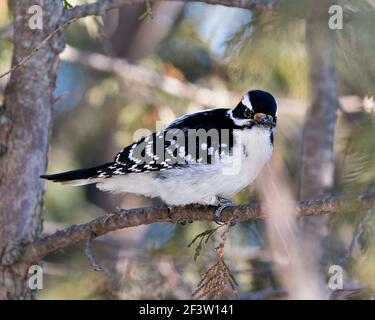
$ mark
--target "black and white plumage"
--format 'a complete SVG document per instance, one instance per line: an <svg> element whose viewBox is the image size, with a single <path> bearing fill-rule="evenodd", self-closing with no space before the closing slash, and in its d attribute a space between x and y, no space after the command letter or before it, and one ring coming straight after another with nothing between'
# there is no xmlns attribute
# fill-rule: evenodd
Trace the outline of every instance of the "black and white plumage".
<svg viewBox="0 0 375 320"><path fill-rule="evenodd" d="M259 172L271 156L273 145L273 137L277 116L277 103L271 94L260 90L253 90L245 94L237 106L233 109L210 109L186 115L176 120L163 130L141 139L125 148L117 154L114 161L94 168L71 171L58 174L40 176L43 178L75 186L95 183L100 190L119 193L126 192L141 194L150 197L159 197L169 205L179 205L196 204L215 205L222 204L224 199L229 198L254 181Z"/></svg>

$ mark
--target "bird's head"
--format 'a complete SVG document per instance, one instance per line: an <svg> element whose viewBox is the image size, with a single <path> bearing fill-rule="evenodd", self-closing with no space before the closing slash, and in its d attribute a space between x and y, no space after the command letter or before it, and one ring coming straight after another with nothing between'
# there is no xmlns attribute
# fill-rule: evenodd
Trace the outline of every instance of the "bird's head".
<svg viewBox="0 0 375 320"><path fill-rule="evenodd" d="M237 106L231 111L231 115L236 125L241 126L250 126L248 127L256 126L268 128L273 128L276 126L277 116L277 111L278 109L276 101L273 96L269 93L264 91L258 90L253 90L248 92L247 92Z"/></svg>

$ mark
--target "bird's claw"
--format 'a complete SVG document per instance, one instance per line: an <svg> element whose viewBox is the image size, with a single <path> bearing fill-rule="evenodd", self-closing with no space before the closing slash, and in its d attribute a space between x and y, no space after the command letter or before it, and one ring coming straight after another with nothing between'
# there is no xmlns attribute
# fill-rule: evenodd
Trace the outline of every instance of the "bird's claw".
<svg viewBox="0 0 375 320"><path fill-rule="evenodd" d="M219 201L219 205L217 209L215 210L214 219L215 223L221 226L221 225L226 224L221 221L221 215L225 208L231 207L235 205L233 202L227 199L220 198ZM236 223L236 221L234 220L230 220L229 222L229 226L234 226Z"/></svg>
<svg viewBox="0 0 375 320"><path fill-rule="evenodd" d="M167 206L167 215L170 220L174 219L173 218L173 213L172 215L173 207L171 206Z"/></svg>

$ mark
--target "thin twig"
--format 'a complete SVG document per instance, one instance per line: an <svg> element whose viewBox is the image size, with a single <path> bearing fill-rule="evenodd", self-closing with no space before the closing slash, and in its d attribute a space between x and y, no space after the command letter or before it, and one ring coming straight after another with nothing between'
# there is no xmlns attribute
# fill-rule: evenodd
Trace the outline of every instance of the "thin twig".
<svg viewBox="0 0 375 320"><path fill-rule="evenodd" d="M139 17L138 16L138 20L143 20L148 17L151 19L153 19L153 14L150 2L150 0L145 0L145 4L146 8L144 13Z"/></svg>
<svg viewBox="0 0 375 320"><path fill-rule="evenodd" d="M12 72L24 64L37 52L56 34L75 21L77 19L72 19L62 24L55 29L44 38L36 47L31 50L29 54L28 54L24 57L16 64L9 69L9 70L4 73L0 75L0 79Z"/></svg>
<svg viewBox="0 0 375 320"><path fill-rule="evenodd" d="M91 232L88 237L85 246L85 254L94 270L98 272L104 272L107 277L110 278L111 278L111 273L107 270L101 266L99 264L96 260L92 253L92 243L94 236L95 235Z"/></svg>

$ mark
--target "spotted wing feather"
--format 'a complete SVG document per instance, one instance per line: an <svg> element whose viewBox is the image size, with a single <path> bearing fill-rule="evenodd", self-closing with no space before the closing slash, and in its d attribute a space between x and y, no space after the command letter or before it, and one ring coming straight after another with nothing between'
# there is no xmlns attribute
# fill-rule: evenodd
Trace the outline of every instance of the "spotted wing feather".
<svg viewBox="0 0 375 320"><path fill-rule="evenodd" d="M98 173L98 177L110 177L114 175L122 175L130 173L153 172L185 167L187 165L200 165L213 163L214 159L231 153L233 142L233 131L232 122L225 117L227 109L213 109L183 117L171 123L165 130L159 131L141 139L128 146L116 155L114 162L112 165ZM203 143L199 136L191 136L199 130L203 133L213 129L218 129L219 135L215 137L210 136ZM228 129L229 141L224 143L220 134L220 129Z"/></svg>

